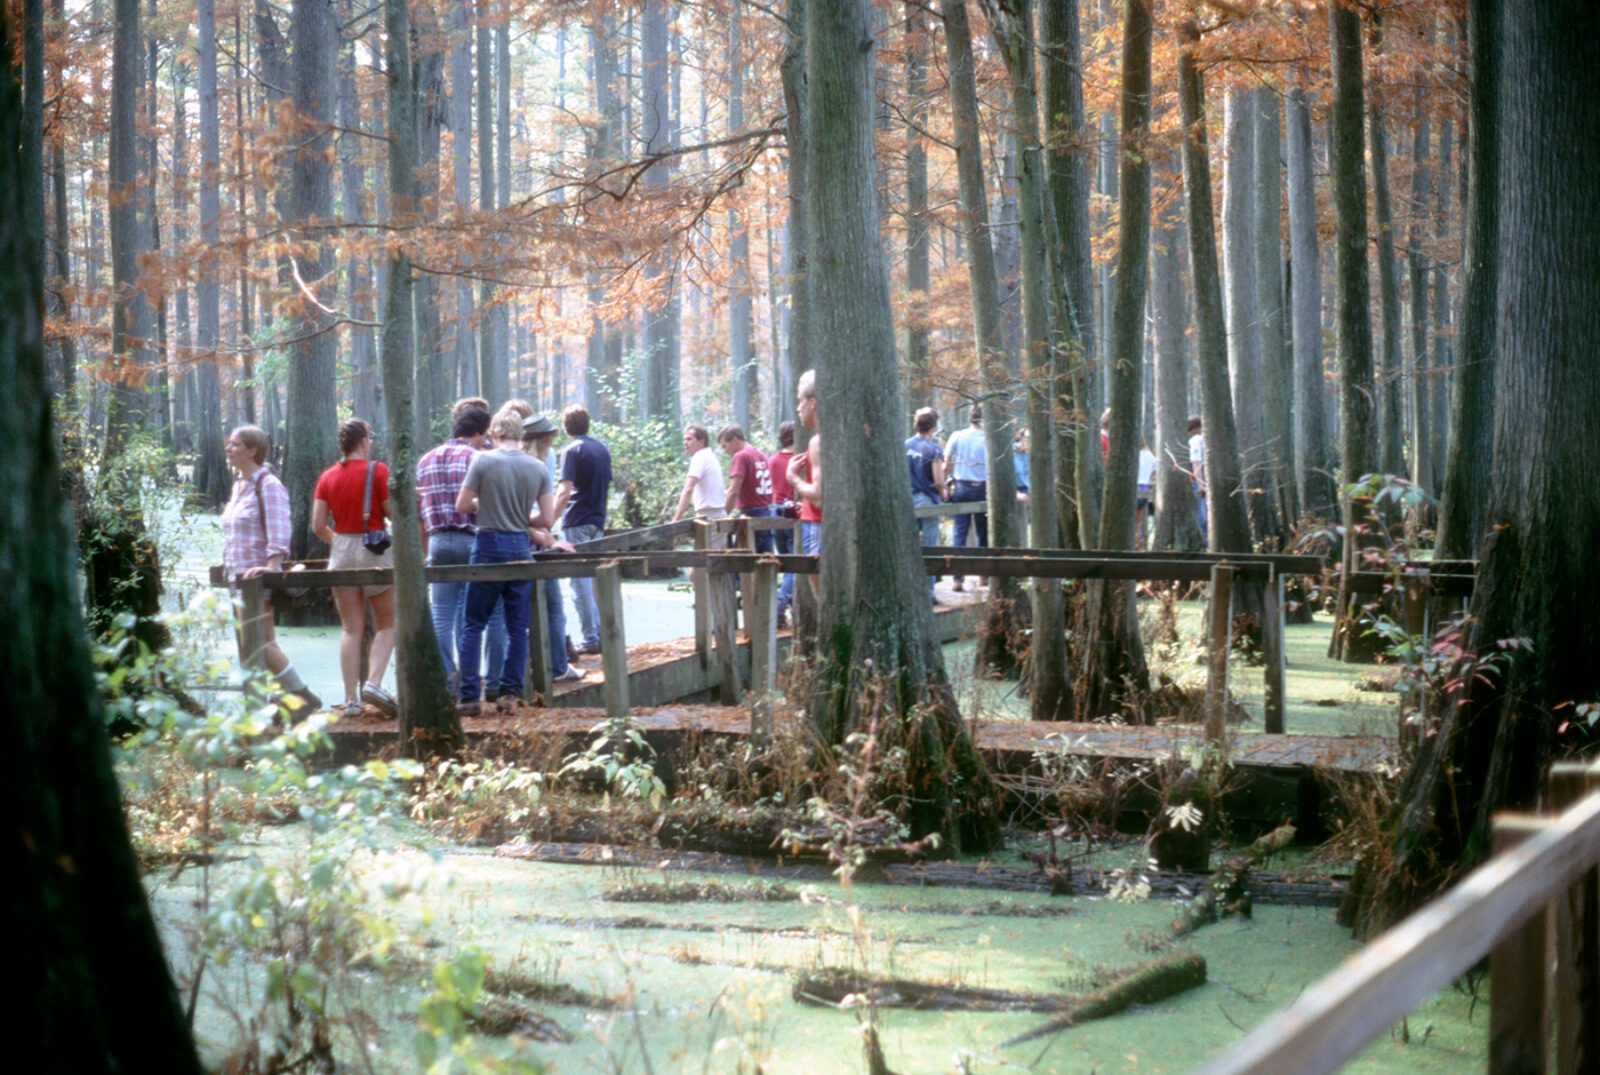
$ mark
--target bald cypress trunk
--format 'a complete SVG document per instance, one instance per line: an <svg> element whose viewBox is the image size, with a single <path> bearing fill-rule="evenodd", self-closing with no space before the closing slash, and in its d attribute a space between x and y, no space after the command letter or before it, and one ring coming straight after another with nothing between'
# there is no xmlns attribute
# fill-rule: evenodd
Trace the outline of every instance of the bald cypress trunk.
<svg viewBox="0 0 1600 1075"><path fill-rule="evenodd" d="M1335 216L1335 313L1339 372L1340 500L1345 533L1345 569L1355 564L1354 547L1383 543L1370 510L1370 496L1352 497L1350 487L1376 470L1378 462L1374 413L1375 394L1367 239L1366 176L1363 150L1363 82L1359 11L1337 3L1329 6L1332 76L1329 148L1329 172ZM1360 625L1360 602L1352 595L1342 601L1330 647L1330 656L1371 660L1372 644Z"/></svg>
<svg viewBox="0 0 1600 1075"><path fill-rule="evenodd" d="M1374 214L1377 231L1377 259L1382 336L1381 359L1377 376L1376 418L1378 441L1376 457L1379 471L1388 475L1403 475L1406 471L1403 452L1401 398L1402 376L1400 347L1401 325L1397 259L1395 251L1388 171L1388 140L1382 107L1374 97L1369 106L1368 141L1373 174ZM1375 27L1373 34L1376 49L1379 32Z"/></svg>
<svg viewBox="0 0 1600 1075"><path fill-rule="evenodd" d="M929 380L929 345L928 310L930 283L930 260L927 153L924 144L929 98L927 82L931 24L919 0L906 0L904 7L905 62L904 75L908 115L905 137L905 267L908 311L905 334L905 359L908 410L912 411L933 403L933 387Z"/></svg>
<svg viewBox="0 0 1600 1075"><path fill-rule="evenodd" d="M1487 22L1499 4L1476 7L1477 30L1503 41L1498 190L1501 218L1497 303L1499 319L1488 528L1466 641L1469 652L1499 660L1481 676L1469 676L1434 728L1427 729L1406 782L1394 846L1372 892L1362 924L1370 932L1400 917L1486 855L1493 812L1534 807L1553 745L1576 744L1581 717L1569 703L1600 699L1600 604L1572 596L1600 593L1600 431L1593 419L1600 405L1600 380L1592 372L1600 331L1592 312L1600 307L1600 97L1574 91L1600 67L1600 25L1588 0L1553 0L1541 5L1501 9L1499 21ZM1525 638L1530 645L1500 649L1506 638Z"/></svg>
<svg viewBox="0 0 1600 1075"><path fill-rule="evenodd" d="M288 154L292 178L289 226L298 245L291 277L296 342L289 350L284 479L290 493L293 555L302 558L312 555L310 524L312 492L321 470L338 455L335 440L337 424L335 372L338 343L331 313L335 264L323 231L332 225L331 138L336 102L333 44L339 37L328 0L294 0L291 24L295 150Z"/></svg>
<svg viewBox="0 0 1600 1075"><path fill-rule="evenodd" d="M1254 162L1254 93L1245 87L1230 89L1224 107L1223 203L1222 212L1223 245L1222 250L1223 286L1227 317L1227 348L1231 394L1244 479L1245 501L1253 541L1262 539L1274 528L1270 504L1263 492L1263 417L1257 305L1254 224L1256 177Z"/></svg>
<svg viewBox="0 0 1600 1075"><path fill-rule="evenodd" d="M1467 200L1460 361L1450 381L1451 424L1442 485L1436 555L1442 558L1474 558L1486 530L1486 484L1481 480L1492 459L1491 432L1494 408L1499 224L1499 120L1496 97L1501 77L1499 20L1502 0L1478 0L1469 6L1468 29L1473 68L1469 102L1471 138ZM1436 379L1431 390L1443 391Z"/></svg>
<svg viewBox="0 0 1600 1075"><path fill-rule="evenodd" d="M805 46L806 0L788 0L785 47L780 70L785 108L786 171L788 182L787 240L785 249L788 267L789 327L786 368L789 374L775 389L778 404L775 410L783 421L795 415L795 382L800 372L811 366L811 305L807 283L811 240L808 220L806 130L808 99L805 82Z"/></svg>
<svg viewBox="0 0 1600 1075"><path fill-rule="evenodd" d="M1254 140L1255 194L1253 201L1259 357L1262 374L1263 441L1262 478L1281 535L1297 516L1293 486L1294 442L1291 426L1291 367L1286 330L1286 305L1280 220L1282 208L1282 142L1279 131L1279 97L1276 87L1262 87L1256 91Z"/></svg>
<svg viewBox="0 0 1600 1075"><path fill-rule="evenodd" d="M1008 459L1013 425L1010 402L1010 385L1000 315L998 274L990 234L982 158L970 28L964 0L949 0L944 7L945 34L949 53L951 102L964 236L966 240L969 287L979 369L983 387L983 418L990 459ZM1001 577L993 580L988 607L980 626L974 666L978 672L1012 673L1016 666L1013 648L1022 627L1019 580ZM998 514L992 509L1004 482L1015 505L1015 473L993 465L989 469L991 504L988 535L993 548L1016 547L1023 544L1015 508Z"/></svg>
<svg viewBox="0 0 1600 1075"><path fill-rule="evenodd" d="M1226 333L1216 247L1203 88L1193 51L1199 41L1198 27L1186 22L1180 30L1179 99L1183 129L1183 173L1187 214L1189 261L1201 379L1205 481L1208 504L1209 547L1214 551L1249 551L1252 543L1241 489L1242 479L1228 373Z"/></svg>
<svg viewBox="0 0 1600 1075"><path fill-rule="evenodd" d="M1336 2L1329 6L1333 77L1330 123L1329 171L1335 214L1335 244L1336 323L1340 385L1340 477L1346 486L1372 471L1376 463L1373 417L1374 383L1367 245L1366 178L1363 149L1363 82L1359 11ZM1352 525L1347 506L1346 526Z"/></svg>
<svg viewBox="0 0 1600 1075"><path fill-rule="evenodd" d="M807 143L810 213L815 229L811 271L820 434L824 448L819 689L811 713L825 743L841 743L848 731L872 726L892 731L908 748L909 819L915 837L935 831L956 851L990 847L998 831L988 774L964 730L935 637L899 429L903 410L875 190L872 37L866 0L809 0L806 25L806 69L810 108Z"/></svg>
<svg viewBox="0 0 1600 1075"><path fill-rule="evenodd" d="M1291 250L1291 309L1293 349L1293 390L1296 484L1301 512L1318 517L1330 517L1338 504L1329 455L1324 405L1327 389L1323 370L1321 264L1314 189L1310 107L1303 89L1291 92L1286 107L1286 154Z"/></svg>
<svg viewBox="0 0 1600 1075"><path fill-rule="evenodd" d="M1134 547L1136 482L1140 439L1137 410L1139 399L1150 240L1150 171L1148 146L1153 30L1149 0L1126 0L1121 83L1120 212L1113 312L1107 354L1110 365L1110 427L1099 548L1126 551ZM1087 617L1090 635L1084 661L1086 693L1084 712L1093 718L1117 714L1125 697L1148 691L1149 679L1140 636L1133 581L1090 583Z"/></svg>
<svg viewBox="0 0 1600 1075"><path fill-rule="evenodd" d="M642 374L643 414L647 417L659 417L675 427L678 419L677 372L673 363L676 355L677 302L672 292L670 259L664 250L647 261L644 271L645 285L653 290L653 305L645 312L644 357ZM646 0L643 10L642 41L643 91L640 113L640 141L647 156L666 152L672 146L674 117L670 104L668 84L668 17L666 0ZM647 168L643 178L643 189L661 194L671 181L671 165L661 160Z"/></svg>
<svg viewBox="0 0 1600 1075"><path fill-rule="evenodd" d="M431 273L411 282L417 365L417 402L412 425L424 442L432 440L436 422L443 424L453 397L476 391L475 362L460 363L445 326L443 307L450 285ZM436 207L440 204L440 167L442 152L442 131L447 116L444 83L446 37L438 32L437 16L429 6L422 7L416 20L419 54L411 65L417 131L415 196L419 206ZM387 268L374 273L376 287L387 296ZM458 284L465 294L468 316L471 310L470 284ZM457 336L470 342L470 333L458 324Z"/></svg>
<svg viewBox="0 0 1600 1075"><path fill-rule="evenodd" d="M1050 298L1047 294L1044 169L1038 111L1031 1L1011 0L990 13L992 29L1010 74L1015 145L1018 162L1018 211L1028 426L1031 446L1030 483L1036 480L1043 491L1055 488ZM1052 580L1035 580L1030 586L1030 612L1034 626L1030 650L1030 710L1034 719L1060 720L1071 714L1061 586ZM1002 530L1017 523L1015 472L1008 464L1013 439L1008 425L996 428L987 422L985 428L989 460L987 491L992 545L1003 548ZM1053 497L1043 496L1032 502L1032 543L1037 546L1050 547L1058 535ZM998 583L991 592L991 607L997 604Z"/></svg>
<svg viewBox="0 0 1600 1075"><path fill-rule="evenodd" d="M0 646L0 681L6 684L5 716L13 770L0 795L9 852L8 875L0 908L10 922L25 924L11 936L7 961L26 986L10 1004L8 1046L14 1055L60 1071L156 1070L197 1075L201 1069L152 919L126 829L79 606L74 544L65 505L44 360L42 252L28 229L22 172L37 156L36 134L25 126L14 62L14 15L0 12L0 385L0 513L0 562L7 564L7 585L0 588L0 621L6 624L6 643Z"/></svg>
<svg viewBox="0 0 1600 1075"><path fill-rule="evenodd" d="M1054 439L1059 545L1076 548L1083 546L1077 489L1091 485L1093 460L1080 458L1075 430L1088 423L1084 393L1085 367L1096 355L1092 262L1089 233L1089 167L1083 138L1085 130L1081 60L1081 27L1078 0L1042 0L1041 15L1046 168L1050 212L1055 331L1058 340L1055 358L1056 412L1067 421L1056 422Z"/></svg>
<svg viewBox="0 0 1600 1075"><path fill-rule="evenodd" d="M198 74L200 115L201 169L199 200L201 245L208 255L201 262L197 289L196 348L197 412L195 416L196 488L203 502L219 507L226 499L231 484L223 451L223 417L217 351L219 341L221 265L209 254L220 247L220 146L218 104L215 0L201 0L197 8L199 36Z"/></svg>
<svg viewBox="0 0 1600 1075"><path fill-rule="evenodd" d="M1188 401L1187 311L1184 306L1181 267L1185 242L1182 225L1182 207L1174 200L1158 213L1152 238L1151 303L1155 328L1154 361L1155 439L1151 446L1158 459L1155 486L1155 518L1149 546L1152 550L1198 551L1203 544L1189 471L1189 455L1186 428ZM1175 178L1176 162L1168 156L1157 157L1155 163L1170 178Z"/></svg>
<svg viewBox="0 0 1600 1075"><path fill-rule="evenodd" d="M140 221L139 169L136 121L142 83L138 52L140 19L138 0L117 0L115 5L108 168L109 222L113 286L111 365L115 375L107 401L104 458L115 460L134 434L145 427L150 406L141 373L153 363L154 312L139 289L139 255L148 248L148 228Z"/></svg>
<svg viewBox="0 0 1600 1075"><path fill-rule="evenodd" d="M446 677L427 604L427 591L413 477L418 454L413 415L415 386L411 260L403 247L396 246L389 255L382 350L385 401L391 430L390 499L396 626L396 677L401 739L408 751L421 757L453 749L461 743L461 727ZM401 221L414 220L417 209L415 179L417 153L416 102L409 52L409 16L407 0L385 0L386 70L388 97L389 193L394 216Z"/></svg>

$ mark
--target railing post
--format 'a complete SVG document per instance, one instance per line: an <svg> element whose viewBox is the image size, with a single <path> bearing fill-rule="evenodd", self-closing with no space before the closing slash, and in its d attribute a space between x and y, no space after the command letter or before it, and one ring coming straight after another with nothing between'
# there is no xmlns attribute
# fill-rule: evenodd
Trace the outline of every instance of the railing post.
<svg viewBox="0 0 1600 1075"><path fill-rule="evenodd" d="M700 572L706 576L709 588L719 683L719 700L722 705L731 706L739 704L741 695L735 650L734 613L734 587L738 576L720 573L712 576L709 564Z"/></svg>
<svg viewBox="0 0 1600 1075"><path fill-rule="evenodd" d="M1403 626L1406 633L1419 646L1426 646L1427 602L1427 590L1422 580L1409 575L1404 581L1402 612ZM1425 708L1428 693L1425 684L1420 683L1402 696L1402 715L1410 709L1410 720L1403 719L1398 730L1398 739L1402 748L1417 745L1420 741L1422 728L1426 726Z"/></svg>
<svg viewBox="0 0 1600 1075"><path fill-rule="evenodd" d="M630 708L627 656L623 616L620 565L613 560L596 568L594 590L601 623L602 666L604 678L602 694L608 719L628 716Z"/></svg>
<svg viewBox="0 0 1600 1075"><path fill-rule="evenodd" d="M742 572L738 577L740 600L740 615L744 632L748 638L753 638L753 605L754 597L753 588L754 578L751 572ZM733 544L742 552L754 553L755 548L755 532L752 527L752 519L741 515L736 521L736 529Z"/></svg>
<svg viewBox="0 0 1600 1075"><path fill-rule="evenodd" d="M778 582L777 561L764 558L758 562L754 574L753 601L747 623L751 644L751 679L750 688L752 696L751 734L754 744L764 745L771 740L773 718L772 699L776 691L776 597Z"/></svg>
<svg viewBox="0 0 1600 1075"><path fill-rule="evenodd" d="M1283 734L1285 730L1284 578L1276 569L1270 569L1264 592L1262 625L1262 646L1264 669L1264 731L1273 734Z"/></svg>
<svg viewBox="0 0 1600 1075"><path fill-rule="evenodd" d="M1548 907L1537 910L1491 950L1489 972L1490 1005L1488 1075L1520 1075L1545 1072L1548 1027L1548 1001L1546 982ZM1539 819L1512 815L1494 818L1492 830L1492 854L1499 857L1539 831L1545 823Z"/></svg>
<svg viewBox="0 0 1600 1075"><path fill-rule="evenodd" d="M1561 1075L1593 1072L1600 1068L1600 867L1589 871L1556 900L1556 940L1557 962L1554 996L1556 1023L1556 1071ZM1600 763L1560 762L1551 767L1549 789L1552 807L1563 811L1591 792L1600 792Z"/></svg>
<svg viewBox="0 0 1600 1075"><path fill-rule="evenodd" d="M548 603L545 589L547 580L534 577L531 594L528 634L528 652L525 677L530 691L543 697L547 706L553 703L553 684L550 654L550 637L548 615Z"/></svg>
<svg viewBox="0 0 1600 1075"><path fill-rule="evenodd" d="M706 566L690 570L693 589L695 650L703 671L709 666L711 611L710 606L710 592L707 587L708 573ZM705 553L708 547L708 523L702 519L695 519L692 533L693 549L699 553Z"/></svg>
<svg viewBox="0 0 1600 1075"><path fill-rule="evenodd" d="M257 671L265 670L263 651L265 647L265 618L271 615L264 598L264 584L259 576L239 578L240 602L240 658L245 668Z"/></svg>
<svg viewBox="0 0 1600 1075"><path fill-rule="evenodd" d="M1224 737L1228 691L1228 661L1231 644L1232 596L1234 569L1226 564L1217 564L1211 568L1208 620L1208 676L1206 693L1204 734L1208 743L1222 744Z"/></svg>

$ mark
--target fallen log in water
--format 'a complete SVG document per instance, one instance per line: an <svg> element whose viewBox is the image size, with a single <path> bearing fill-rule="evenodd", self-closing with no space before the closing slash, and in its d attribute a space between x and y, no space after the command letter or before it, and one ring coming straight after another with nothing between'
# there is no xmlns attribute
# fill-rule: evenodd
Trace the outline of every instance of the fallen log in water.
<svg viewBox="0 0 1600 1075"><path fill-rule="evenodd" d="M494 850L495 856L564 864L613 866L769 877L798 881L832 881L834 869L824 861L758 858L703 852L586 843L518 841L501 845ZM856 873L856 882L927 887L962 887L997 891L1104 897L1111 886L1100 870L1078 867L1064 877L1062 871L981 863L868 864ZM1260 871L1247 877L1247 888L1253 900L1265 904L1338 908L1347 886L1344 880L1292 880ZM1191 899L1209 881L1209 875L1150 870L1141 872L1155 898Z"/></svg>
<svg viewBox="0 0 1600 1075"><path fill-rule="evenodd" d="M1273 854L1291 845L1295 834L1295 827L1287 823L1257 839L1241 854L1231 857L1224 865L1213 872L1205 887L1172 923L1164 944L1179 939L1206 925L1214 923L1224 914L1236 914L1246 918L1251 917L1252 895L1249 885L1253 868Z"/></svg>
<svg viewBox="0 0 1600 1075"><path fill-rule="evenodd" d="M894 978L874 978L833 967L800 975L792 992L794 999L804 1004L842 1007L864 1004L879 1008L903 1008L917 1010L1056 1013L1054 1018L1042 1026L1003 1043L1002 1047L1018 1044L1081 1023L1113 1015L1133 1005L1155 1003L1206 982L1206 963L1199 954L1173 954L1128 969L1099 989L1082 995L1036 994Z"/></svg>
<svg viewBox="0 0 1600 1075"><path fill-rule="evenodd" d="M1039 1038L1082 1023L1116 1014L1135 1004L1151 1004L1204 984L1206 980L1206 962L1199 954L1186 953L1171 955L1133 967L1103 988L1073 999L1065 1012L1039 1027L1001 1043L1002 1049Z"/></svg>
<svg viewBox="0 0 1600 1075"><path fill-rule="evenodd" d="M1016 1011L1059 1012L1072 998L1059 994L1034 994L901 979L874 979L837 967L802 973L792 992L794 999L808 1005L839 1007L858 1000L877 1007L949 1011Z"/></svg>

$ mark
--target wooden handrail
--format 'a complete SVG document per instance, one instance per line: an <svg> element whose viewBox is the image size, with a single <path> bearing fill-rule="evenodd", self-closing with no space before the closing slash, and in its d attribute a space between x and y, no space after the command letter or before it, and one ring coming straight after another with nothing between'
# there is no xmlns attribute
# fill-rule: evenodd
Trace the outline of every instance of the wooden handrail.
<svg viewBox="0 0 1600 1075"><path fill-rule="evenodd" d="M1520 844L1490 859L1444 895L1376 938L1337 969L1307 989L1295 1002L1201 1069L1204 1075L1266 1074L1293 1070L1299 1075L1333 1072L1423 1001L1467 970L1527 921L1600 866L1600 791L1592 792L1556 818L1547 819ZM1600 785L1600 766L1590 767L1590 786Z"/></svg>
<svg viewBox="0 0 1600 1075"><path fill-rule="evenodd" d="M1227 566L1235 578L1265 585L1263 647L1265 728L1274 734L1284 732L1282 589L1284 575L1314 571L1319 563L1314 557L1268 554L1189 554L1017 548L959 549L943 546L921 546L928 574L967 574L997 577L1131 581L1208 581L1216 567ZM720 524L691 520L584 543L579 552L540 552L531 560L506 563L424 567L424 576L429 583L591 577L604 565L636 563L653 570L704 568L706 576L755 572L763 562L771 561L781 573L814 574L819 568L817 556L759 553L746 549L722 550L708 547L709 536ZM338 570L314 569L258 576L265 590L286 587L381 586L393 583L393 569L370 568ZM709 650L713 606L703 580L697 583L695 638L703 659ZM693 550L613 551L610 546L674 536L687 532L697 544ZM747 523L768 523L764 520L731 520L730 530ZM213 569L213 584L223 584L219 569ZM1216 689L1227 690L1223 680Z"/></svg>
<svg viewBox="0 0 1600 1075"><path fill-rule="evenodd" d="M688 537L692 532L694 520L690 519L671 523L620 532L589 541L574 544L574 548L583 553L594 553L631 550L643 545L666 540L676 541L681 538Z"/></svg>

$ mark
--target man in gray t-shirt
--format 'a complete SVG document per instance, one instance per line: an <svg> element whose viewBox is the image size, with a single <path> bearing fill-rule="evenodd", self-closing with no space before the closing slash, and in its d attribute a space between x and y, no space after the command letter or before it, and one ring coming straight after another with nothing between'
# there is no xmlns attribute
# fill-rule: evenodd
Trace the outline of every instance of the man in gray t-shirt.
<svg viewBox="0 0 1600 1075"><path fill-rule="evenodd" d="M549 528L554 523L552 485L546 464L520 450L521 424L519 415L498 415L490 429L496 447L473 456L456 502L457 511L476 511L477 529L471 563L488 564L528 561L531 550L530 530ZM507 636L507 649L499 683L484 684L489 700L521 696L527 653L532 579L471 581L466 592L465 619L458 659L460 703L463 712L476 712L480 703L479 656L484 629L497 605L504 604Z"/></svg>
<svg viewBox="0 0 1600 1075"><path fill-rule="evenodd" d="M519 438L514 448L500 447L477 453L473 458L463 482L463 492L477 496L477 530L524 533L538 512L540 498L553 493L549 471L544 463L521 450Z"/></svg>

